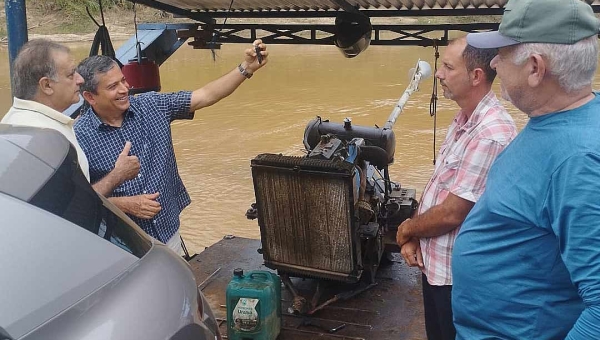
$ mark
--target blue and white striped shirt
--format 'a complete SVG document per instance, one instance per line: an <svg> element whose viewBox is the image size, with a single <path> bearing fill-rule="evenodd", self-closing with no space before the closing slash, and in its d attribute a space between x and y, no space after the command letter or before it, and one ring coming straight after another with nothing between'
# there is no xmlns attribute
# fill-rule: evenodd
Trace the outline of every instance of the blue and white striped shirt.
<svg viewBox="0 0 600 340"><path fill-rule="evenodd" d="M160 193L157 200L163 209L152 219L141 219L133 216L129 216L151 236L165 243L173 236L180 226L179 216L181 212L191 201L178 172L172 141L170 122L176 119L193 119L194 113L190 112L191 92L183 91L165 94L153 92L130 97L130 108L126 111L121 127L113 127L102 122L90 107L76 122L74 128L78 141L88 158L90 171L90 180L92 184L104 177L113 169L117 158L128 140L132 143L131 154L139 158L141 168L137 178L125 182L115 189L112 196L117 197L156 193Z"/></svg>

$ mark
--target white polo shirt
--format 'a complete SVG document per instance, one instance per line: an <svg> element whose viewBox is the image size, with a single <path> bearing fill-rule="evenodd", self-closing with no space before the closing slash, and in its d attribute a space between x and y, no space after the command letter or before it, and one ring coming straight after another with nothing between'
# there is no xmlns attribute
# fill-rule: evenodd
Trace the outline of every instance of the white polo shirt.
<svg viewBox="0 0 600 340"><path fill-rule="evenodd" d="M74 120L67 116L43 104L33 101L14 98L13 105L0 122L8 124L46 128L57 130L67 138L75 148L77 152L79 165L87 179L90 180L89 171L89 166L87 158L77 141L73 128Z"/></svg>

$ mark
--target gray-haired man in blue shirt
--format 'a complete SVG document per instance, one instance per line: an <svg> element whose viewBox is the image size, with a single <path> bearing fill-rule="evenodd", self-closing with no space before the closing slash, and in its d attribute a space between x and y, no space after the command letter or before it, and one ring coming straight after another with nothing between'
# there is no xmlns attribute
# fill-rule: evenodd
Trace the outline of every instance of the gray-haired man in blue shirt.
<svg viewBox="0 0 600 340"><path fill-rule="evenodd" d="M455 242L452 263L454 284L452 292L452 307L458 340L485 339L562 339L575 340L600 339L600 121L600 97L591 90L598 61L598 32L600 23L587 3L579 0L509 0L498 31L467 35L468 44L481 48L499 48L498 54L491 63L501 81L502 95L530 117L527 125L498 157L490 169L485 191L465 220Z"/></svg>

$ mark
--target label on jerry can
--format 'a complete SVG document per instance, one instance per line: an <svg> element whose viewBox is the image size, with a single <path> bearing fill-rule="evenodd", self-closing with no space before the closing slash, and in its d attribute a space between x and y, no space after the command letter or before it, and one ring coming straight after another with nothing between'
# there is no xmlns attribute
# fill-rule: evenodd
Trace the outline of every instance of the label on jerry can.
<svg viewBox="0 0 600 340"><path fill-rule="evenodd" d="M258 313L256 309L259 299L240 298L233 311L234 328L238 330L245 331L253 331L257 328L259 321L258 317Z"/></svg>

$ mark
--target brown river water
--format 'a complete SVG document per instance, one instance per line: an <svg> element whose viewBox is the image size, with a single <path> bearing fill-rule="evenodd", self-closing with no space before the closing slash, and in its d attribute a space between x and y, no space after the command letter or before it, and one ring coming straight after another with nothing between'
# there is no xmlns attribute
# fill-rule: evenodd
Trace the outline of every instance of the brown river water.
<svg viewBox="0 0 600 340"><path fill-rule="evenodd" d="M334 122L341 122L346 117L350 117L355 125L383 125L408 84L408 72L420 58L434 65L434 52L433 48L389 46L373 46L354 59L345 59L334 46L317 46L269 45L269 63L229 97L211 107L197 111L195 120L174 122L172 126L174 143L180 174L192 198L192 204L183 212L181 232L190 252L199 252L228 234L251 238L260 238L260 231L256 221L247 220L244 214L254 199L250 160L260 153L282 153L288 155L302 155L304 129L308 121L318 115ZM433 154L434 120L428 113L433 81L429 78L421 83L421 90L412 95L394 126L397 144L394 164L390 168L391 179L408 188L416 188L418 197L433 170ZM186 89L193 90L231 70L241 61L245 45L229 44L216 51L216 61L208 50L195 50L184 44L160 69L163 92ZM5 46L0 49L0 117L7 111L11 104L7 50ZM438 147L444 138L446 129L458 108L455 103L443 98L441 88L439 96L436 139ZM84 58L89 50L89 43L69 44L78 60ZM525 115L506 103L519 128L523 127L527 120ZM500 94L497 83L493 89ZM598 76L594 87L599 88ZM116 49L123 42L115 42Z"/></svg>

